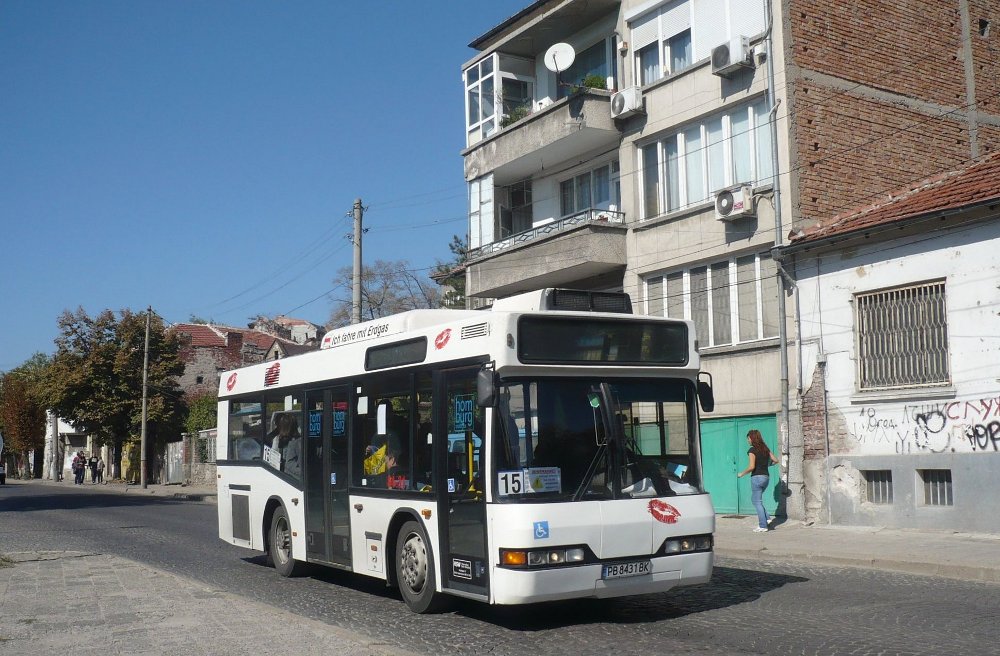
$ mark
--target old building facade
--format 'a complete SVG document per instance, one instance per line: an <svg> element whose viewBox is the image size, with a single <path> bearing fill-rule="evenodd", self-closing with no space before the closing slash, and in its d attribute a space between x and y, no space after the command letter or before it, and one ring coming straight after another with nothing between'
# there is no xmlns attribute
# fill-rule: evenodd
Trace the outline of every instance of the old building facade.
<svg viewBox="0 0 1000 656"><path fill-rule="evenodd" d="M749 489L734 477L745 461L743 437L750 426L758 428L783 457L782 483L768 505L795 518L817 515L816 502L829 511L824 478L808 471L829 456L803 437L802 409L813 404L811 378L801 382L793 273L778 264L772 251L787 244L787 235L931 175L956 169L993 151L1000 142L1000 100L996 4L966 1L887 3L868 0L848 4L801 0L770 3L744 0L601 1L539 0L470 43L477 52L463 67L470 248L465 289L473 307L510 294L546 286L627 291L640 311L694 320L706 370L713 375L718 403L714 414L703 418L706 483L720 512L749 512ZM816 413L808 413L806 431L815 431Z"/></svg>

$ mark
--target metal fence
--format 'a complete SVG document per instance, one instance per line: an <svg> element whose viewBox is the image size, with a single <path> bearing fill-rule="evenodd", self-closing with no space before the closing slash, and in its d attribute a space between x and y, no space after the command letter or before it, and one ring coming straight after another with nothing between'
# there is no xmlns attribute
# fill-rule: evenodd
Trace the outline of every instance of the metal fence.
<svg viewBox="0 0 1000 656"><path fill-rule="evenodd" d="M533 228L490 243L469 251L467 258L471 261L498 252L519 246L525 243L587 224L625 224L624 212L609 210L603 210L591 208L580 212Z"/></svg>

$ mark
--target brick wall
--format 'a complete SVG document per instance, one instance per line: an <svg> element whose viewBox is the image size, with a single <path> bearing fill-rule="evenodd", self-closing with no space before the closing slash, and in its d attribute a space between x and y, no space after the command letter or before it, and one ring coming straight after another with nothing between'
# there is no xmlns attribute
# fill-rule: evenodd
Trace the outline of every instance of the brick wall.
<svg viewBox="0 0 1000 656"><path fill-rule="evenodd" d="M858 0L850 3L825 0L788 0L786 56L789 62L789 103L795 199L792 221L806 224L883 199L887 193L934 174L960 167L972 158L972 148L959 0ZM992 120L1000 119L1000 12L995 2L976 0L970 4L970 40L978 111L993 112ZM979 154L986 154L1000 146L1000 131L979 122ZM992 22L987 35L980 35L980 19Z"/></svg>
<svg viewBox="0 0 1000 656"><path fill-rule="evenodd" d="M807 461L812 460L820 460L826 456L826 420L825 397L825 363L818 363L815 369L811 383L800 400L800 414L802 425L803 449L803 459Z"/></svg>

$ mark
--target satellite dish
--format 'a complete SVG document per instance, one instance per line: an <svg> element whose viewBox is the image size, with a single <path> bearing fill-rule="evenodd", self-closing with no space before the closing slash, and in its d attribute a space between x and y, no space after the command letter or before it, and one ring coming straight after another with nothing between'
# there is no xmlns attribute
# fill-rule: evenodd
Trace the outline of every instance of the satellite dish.
<svg viewBox="0 0 1000 656"><path fill-rule="evenodd" d="M569 43L556 43L549 48L546 52L543 59L544 64L547 69L552 72L559 73L566 70L572 65L575 60L575 50Z"/></svg>

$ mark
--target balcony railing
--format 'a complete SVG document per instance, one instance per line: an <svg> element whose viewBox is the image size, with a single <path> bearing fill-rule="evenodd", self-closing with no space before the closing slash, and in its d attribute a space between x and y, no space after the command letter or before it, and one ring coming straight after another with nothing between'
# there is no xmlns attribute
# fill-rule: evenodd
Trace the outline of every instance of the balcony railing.
<svg viewBox="0 0 1000 656"><path fill-rule="evenodd" d="M553 221L490 243L469 251L468 257L470 261L526 244L535 240L571 230L584 225L592 224L601 225L614 224L625 225L625 213L620 211L589 208L583 211Z"/></svg>

